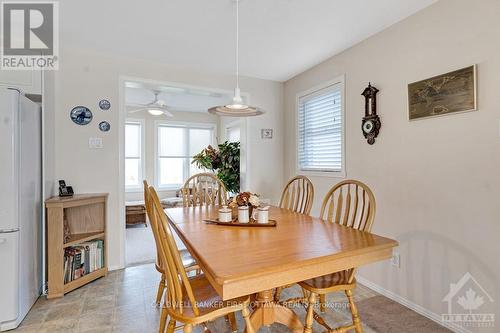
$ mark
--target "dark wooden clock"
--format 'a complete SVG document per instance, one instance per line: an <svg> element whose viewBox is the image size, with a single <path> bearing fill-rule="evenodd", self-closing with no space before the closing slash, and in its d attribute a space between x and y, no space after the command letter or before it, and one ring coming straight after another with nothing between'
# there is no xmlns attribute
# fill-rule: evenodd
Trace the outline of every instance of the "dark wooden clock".
<svg viewBox="0 0 500 333"><path fill-rule="evenodd" d="M380 91L369 83L368 87L364 90L362 94L365 98L365 115L362 120L362 131L364 136L367 140L367 142L371 145L375 143L375 138L378 136L381 125L380 119L376 112L376 94Z"/></svg>

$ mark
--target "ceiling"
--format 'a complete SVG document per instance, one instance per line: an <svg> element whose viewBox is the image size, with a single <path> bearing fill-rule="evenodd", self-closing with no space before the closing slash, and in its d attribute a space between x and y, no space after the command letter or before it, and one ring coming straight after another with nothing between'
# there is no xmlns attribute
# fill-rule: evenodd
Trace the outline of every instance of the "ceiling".
<svg viewBox="0 0 500 333"><path fill-rule="evenodd" d="M198 112L207 113L208 109L217 105L224 105L231 101L232 96L228 94L216 93L204 90L189 88L183 88L164 85L155 85L138 82L125 82L125 101L128 112L137 109L137 105L151 103L154 99L154 90L159 91L158 99L163 101L166 104L169 111L186 112Z"/></svg>
<svg viewBox="0 0 500 333"><path fill-rule="evenodd" d="M60 25L61 45L89 48L102 52L145 59L165 63L187 69L228 74L234 72L235 24L235 0L148 0L134 1L112 0L60 1ZM432 4L435 0L240 0L240 71L242 75L279 81L284 81L342 51L397 22Z"/></svg>

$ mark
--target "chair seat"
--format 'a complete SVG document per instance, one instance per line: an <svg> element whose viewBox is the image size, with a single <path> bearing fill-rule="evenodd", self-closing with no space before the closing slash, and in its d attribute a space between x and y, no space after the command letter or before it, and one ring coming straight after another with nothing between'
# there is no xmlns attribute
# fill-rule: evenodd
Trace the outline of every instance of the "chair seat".
<svg viewBox="0 0 500 333"><path fill-rule="evenodd" d="M188 271L192 268L196 267L197 263L196 262L187 249L181 249L183 250L179 250L179 251L183 265ZM155 264L156 268L160 273L164 273L161 267L158 263Z"/></svg>
<svg viewBox="0 0 500 333"><path fill-rule="evenodd" d="M299 282L299 285L306 290L321 294L326 293L342 290L354 289L356 284L355 280L351 283L349 283L349 275L350 271L346 270L338 272L318 277Z"/></svg>
<svg viewBox="0 0 500 333"><path fill-rule="evenodd" d="M249 296L245 296L225 301L223 301L216 291L205 276L206 275L198 275L189 279L199 310L199 314L198 318L203 322L203 316L210 314L216 311L220 312L217 316L233 312L235 308L241 308L246 305L244 304L249 302ZM195 315L190 302L185 292L184 295L184 303L186 307L184 309L183 316L195 317Z"/></svg>
<svg viewBox="0 0 500 333"><path fill-rule="evenodd" d="M196 262L187 249L183 249L179 251L180 253L181 259L184 267L187 268L191 267L196 265Z"/></svg>

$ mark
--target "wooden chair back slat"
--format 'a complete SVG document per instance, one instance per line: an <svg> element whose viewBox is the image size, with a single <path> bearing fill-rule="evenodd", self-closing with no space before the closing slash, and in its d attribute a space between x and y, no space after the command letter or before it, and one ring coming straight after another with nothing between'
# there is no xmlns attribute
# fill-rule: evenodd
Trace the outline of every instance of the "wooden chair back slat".
<svg viewBox="0 0 500 333"><path fill-rule="evenodd" d="M374 220L376 204L374 195L367 185L361 182L354 180L345 180L335 185L327 194L324 198L320 214L320 218L326 221L336 223L360 230L370 232Z"/></svg>
<svg viewBox="0 0 500 333"><path fill-rule="evenodd" d="M296 176L289 180L289 181L284 188L281 197L279 205L281 207L295 212L309 215L311 210L314 196L314 188L312 183L307 177L303 176Z"/></svg>
<svg viewBox="0 0 500 333"><path fill-rule="evenodd" d="M370 232L373 224L376 210L376 205L375 198L369 187L360 181L352 180L345 180L335 185L326 195L323 201L320 214L320 218L329 223L336 223L363 231ZM356 268L352 268L345 271L348 275L348 283L353 283Z"/></svg>
<svg viewBox="0 0 500 333"><path fill-rule="evenodd" d="M181 192L183 199L183 207L215 205L227 205L227 192L223 183L214 175L210 173L199 173L188 178L182 187Z"/></svg>
<svg viewBox="0 0 500 333"><path fill-rule="evenodd" d="M143 181L144 191L144 199L146 211L147 216L150 221L152 220L154 212L152 210L152 205L149 203L151 202L149 192L149 186L146 180ZM153 234L157 252L157 265L160 269L164 270L165 268L163 263L161 259L161 256L159 252L160 246L159 234L158 233L157 226L151 225L152 232Z"/></svg>
<svg viewBox="0 0 500 333"><path fill-rule="evenodd" d="M160 240L160 255L162 259L167 265L166 276L168 296L168 301L167 305L174 311L182 315L184 312L184 301L187 296L195 316L199 316L199 311L196 300L179 252L168 221L164 212L157 194L153 187L149 187L150 205L152 212L154 212L151 224L157 227Z"/></svg>

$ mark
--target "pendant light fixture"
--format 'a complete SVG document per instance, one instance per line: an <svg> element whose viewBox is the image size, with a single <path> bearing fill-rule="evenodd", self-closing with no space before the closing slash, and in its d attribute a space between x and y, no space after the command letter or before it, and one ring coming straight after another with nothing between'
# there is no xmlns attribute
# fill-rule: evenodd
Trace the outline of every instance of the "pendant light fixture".
<svg viewBox="0 0 500 333"><path fill-rule="evenodd" d="M243 117L262 115L264 111L257 107L246 105L243 101L240 90L239 85L239 0L235 0L236 4L236 87L234 91L234 96L231 104L220 106L213 107L208 110L208 112L214 114L222 116Z"/></svg>

